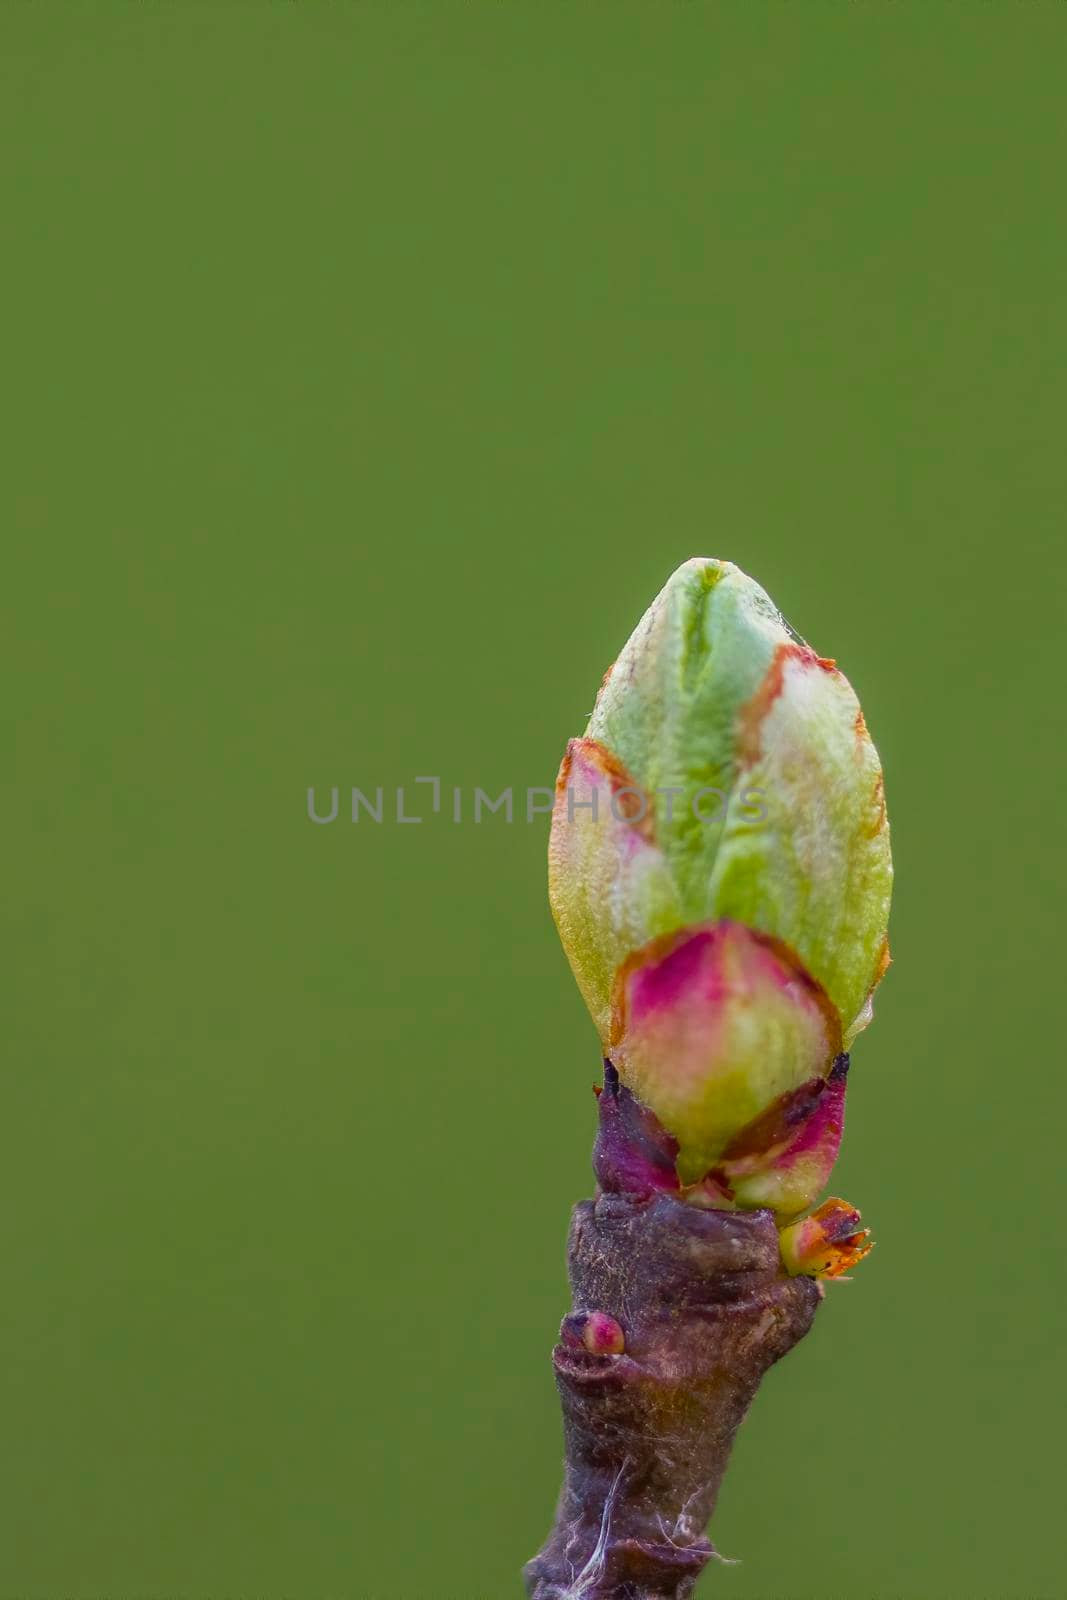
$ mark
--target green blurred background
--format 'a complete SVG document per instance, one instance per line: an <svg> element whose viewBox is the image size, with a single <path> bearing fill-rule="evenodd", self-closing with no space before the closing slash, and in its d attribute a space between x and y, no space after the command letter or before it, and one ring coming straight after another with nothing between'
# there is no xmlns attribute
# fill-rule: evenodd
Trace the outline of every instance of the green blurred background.
<svg viewBox="0 0 1067 1600"><path fill-rule="evenodd" d="M305 789L407 785L408 809L428 809L418 774L465 789L549 784L608 664L669 570L693 553L729 556L759 578L805 636L851 675L886 763L897 867L893 968L856 1055L848 1138L833 1188L861 1205L880 1247L850 1286L832 1288L813 1336L769 1377L739 1444L712 1532L729 1557L700 1590L720 1597L1022 1595L1060 1593L1062 1262L1057 1203L1065 1106L1052 1029L1062 977L1062 698L1065 4L915 2L62 4L37 0L0 11L5 305L2 483L14 762L9 800L2 1224L0 1594L453 1600L520 1595L518 1570L546 1532L558 1481L561 1436L548 1356L564 1300L563 1238L570 1204L588 1191L597 1047L545 908L545 821L312 826Z"/></svg>

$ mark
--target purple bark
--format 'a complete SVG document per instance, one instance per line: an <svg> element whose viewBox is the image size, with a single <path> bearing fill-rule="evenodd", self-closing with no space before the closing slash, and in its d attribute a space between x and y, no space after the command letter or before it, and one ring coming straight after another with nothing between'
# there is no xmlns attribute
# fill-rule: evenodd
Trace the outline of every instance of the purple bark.
<svg viewBox="0 0 1067 1600"><path fill-rule="evenodd" d="M765 1371L807 1332L822 1294L812 1278L786 1276L782 1271L775 1220L769 1211L704 1210L684 1203L652 1182L641 1192L602 1192L574 1208L568 1262L574 1306L552 1355L564 1417L565 1473L553 1528L542 1550L524 1569L530 1600L686 1600L715 1548L705 1535L735 1435ZM628 1110L610 1077L601 1102L602 1123ZM611 1319L621 1328L622 1353L593 1353ZM603 1186L619 1165L608 1160L601 1142L598 1175Z"/></svg>

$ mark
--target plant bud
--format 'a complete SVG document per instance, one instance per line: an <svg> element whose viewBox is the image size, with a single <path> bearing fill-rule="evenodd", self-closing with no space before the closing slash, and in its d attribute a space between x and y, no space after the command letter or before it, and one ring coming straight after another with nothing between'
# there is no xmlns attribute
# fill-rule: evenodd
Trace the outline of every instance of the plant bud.
<svg viewBox="0 0 1067 1600"><path fill-rule="evenodd" d="M871 995L889 960L886 935L892 872L880 765L853 690L838 669L796 638L760 586L729 562L695 558L677 570L644 616L603 683L583 739L571 741L559 775L549 851L549 895L563 945L610 1060L624 1085L677 1142L677 1179L701 1203L771 1207L788 1216L811 1204L830 1173L843 1122L844 1075L831 1076L853 1037L869 1019Z"/></svg>
<svg viewBox="0 0 1067 1600"><path fill-rule="evenodd" d="M868 1229L862 1228L860 1213L846 1202L832 1197L809 1216L779 1232L779 1243L783 1262L789 1275L808 1275L821 1278L839 1278L868 1255L873 1247Z"/></svg>

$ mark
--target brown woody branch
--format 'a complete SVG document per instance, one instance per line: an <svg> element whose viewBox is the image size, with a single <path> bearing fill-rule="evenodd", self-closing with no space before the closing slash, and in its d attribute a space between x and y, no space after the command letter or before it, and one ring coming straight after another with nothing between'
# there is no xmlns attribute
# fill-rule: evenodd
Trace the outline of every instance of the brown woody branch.
<svg viewBox="0 0 1067 1600"><path fill-rule="evenodd" d="M565 1474L553 1528L542 1550L524 1569L530 1600L686 1600L715 1549L705 1534L736 1433L765 1371L808 1331L822 1292L810 1277L788 1277L782 1271L775 1218L767 1211L735 1212L699 1209L655 1188L643 1192L604 1192L574 1208L568 1262L574 1304L553 1355L564 1420ZM602 1183L609 1172L602 1159L598 1165Z"/></svg>

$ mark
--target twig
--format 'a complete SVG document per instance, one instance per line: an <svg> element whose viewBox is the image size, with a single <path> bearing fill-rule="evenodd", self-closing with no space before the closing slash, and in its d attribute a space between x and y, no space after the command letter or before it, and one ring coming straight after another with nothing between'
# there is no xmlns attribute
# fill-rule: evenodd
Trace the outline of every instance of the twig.
<svg viewBox="0 0 1067 1600"><path fill-rule="evenodd" d="M713 1510L735 1435L765 1371L808 1331L821 1291L810 1277L787 1277L781 1269L777 1229L771 1212L699 1210L666 1194L602 1193L573 1210L568 1263L574 1304L553 1355L564 1418L565 1474L553 1529L541 1552L524 1570L530 1600L685 1600L715 1549L703 1532ZM621 1352L597 1354L597 1346L622 1340Z"/></svg>

